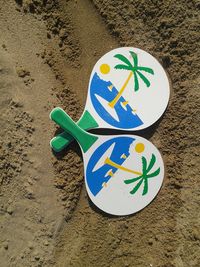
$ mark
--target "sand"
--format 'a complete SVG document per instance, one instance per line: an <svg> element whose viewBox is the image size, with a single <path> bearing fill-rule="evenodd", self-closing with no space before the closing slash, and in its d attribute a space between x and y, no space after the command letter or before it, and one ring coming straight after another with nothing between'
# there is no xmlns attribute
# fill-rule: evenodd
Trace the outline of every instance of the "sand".
<svg viewBox="0 0 200 267"><path fill-rule="evenodd" d="M117 0L10 0L6 1L0 0L0 70L1 148L0 205L0 267L20 266L101 267L129 267L200 267L200 184L199 179L200 167L199 156L200 146L199 135L200 121L199 60L200 56L199 43L199 1L173 0L169 1ZM49 119L49 113L54 106L61 106L76 120L82 113L87 94L87 89L90 73L97 60L109 50L120 46L133 46L141 48L153 54L161 63L171 79L172 93L168 109L162 119L143 136L149 138L160 150L163 155L166 166L166 175L163 187L155 201L140 213L127 217L112 217L98 211L88 199L83 179L83 169L80 149L76 143L71 144L68 150L54 155L49 146L49 141L59 130Z"/></svg>

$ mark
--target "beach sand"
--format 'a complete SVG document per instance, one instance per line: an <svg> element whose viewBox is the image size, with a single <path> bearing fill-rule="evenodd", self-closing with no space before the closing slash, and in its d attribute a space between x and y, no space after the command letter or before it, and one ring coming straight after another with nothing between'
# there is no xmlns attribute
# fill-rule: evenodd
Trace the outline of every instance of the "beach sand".
<svg viewBox="0 0 200 267"><path fill-rule="evenodd" d="M199 139L200 121L199 110L200 106L199 45L199 16L200 2L183 0L162 1L120 0L0 0L0 83L1 135L0 217L0 266L34 267L38 266L81 267L196 267L200 266L200 185L199 178L200 168L199 159L200 143ZM50 111L56 106L63 107L76 121L80 116L84 108L90 74L95 63L106 52L119 46L132 46L146 50L158 59L170 77L172 90L169 106L162 119L143 136L152 141L162 153L166 168L166 175L163 186L157 198L146 208L137 214L126 217L117 217L109 216L96 209L88 199L83 179L83 167L80 148L73 142L66 151L55 155L51 150L48 142L59 130L49 118Z"/></svg>

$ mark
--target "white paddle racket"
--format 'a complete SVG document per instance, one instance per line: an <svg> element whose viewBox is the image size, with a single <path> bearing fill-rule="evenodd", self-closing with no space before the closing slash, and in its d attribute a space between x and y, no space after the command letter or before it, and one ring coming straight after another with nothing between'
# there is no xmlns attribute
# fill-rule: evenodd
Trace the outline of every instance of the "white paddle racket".
<svg viewBox="0 0 200 267"><path fill-rule="evenodd" d="M170 88L168 78L163 68L157 60L150 54L138 48L124 47L112 50L99 59L92 71L89 83L87 101L82 115L78 122L78 126L86 130L94 128L101 128L125 130L127 131L140 130L148 127L157 121L163 114L168 104L170 93ZM51 140L50 144L54 151L59 152L69 144L74 138L66 132L63 132Z"/></svg>
<svg viewBox="0 0 200 267"><path fill-rule="evenodd" d="M162 158L155 146L144 138L132 135L104 136L96 135L88 133L82 129L60 108L54 108L49 117L54 121L65 131L78 141L82 151L84 163L84 174L87 192L92 202L100 209L107 213L115 215L128 215L136 212L142 209L151 202L160 190L164 176L164 166Z"/></svg>

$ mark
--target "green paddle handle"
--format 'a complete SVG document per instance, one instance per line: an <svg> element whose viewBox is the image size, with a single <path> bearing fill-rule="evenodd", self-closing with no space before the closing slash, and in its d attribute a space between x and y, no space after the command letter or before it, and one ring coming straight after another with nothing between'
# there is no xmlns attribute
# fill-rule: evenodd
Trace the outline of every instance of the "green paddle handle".
<svg viewBox="0 0 200 267"><path fill-rule="evenodd" d="M54 108L50 114L50 118L60 126L60 127L71 135L77 140L81 147L83 151L83 152L87 152L88 149L95 143L98 138L97 136L90 134L80 128L69 116L65 111L58 107L56 108Z"/></svg>
<svg viewBox="0 0 200 267"><path fill-rule="evenodd" d="M64 131L56 136L50 141L50 145L55 152L59 152L69 145L71 141L75 140L74 139L73 136L68 133ZM89 112L86 110L83 115L77 123L78 126L84 130L87 130L98 127L99 126L98 124Z"/></svg>

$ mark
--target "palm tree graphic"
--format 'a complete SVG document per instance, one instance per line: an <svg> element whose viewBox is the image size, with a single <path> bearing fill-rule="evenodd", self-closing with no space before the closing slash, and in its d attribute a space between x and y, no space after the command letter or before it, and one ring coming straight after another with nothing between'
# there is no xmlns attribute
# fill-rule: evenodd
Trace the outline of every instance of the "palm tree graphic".
<svg viewBox="0 0 200 267"><path fill-rule="evenodd" d="M154 73L154 71L150 68L146 67L138 66L138 58L137 54L132 51L129 51L130 54L133 60L133 65L124 55L120 54L116 54L114 57L118 59L124 63L125 64L117 64L114 69L118 69L129 70L130 72L126 80L121 88L119 92L114 99L110 102L107 104L111 107L114 108L114 107L119 100L124 91L132 76L134 76L134 90L135 92L139 90L139 82L138 78L141 78L142 80L146 85L148 88L150 85L150 83L148 79L143 75L141 71L143 71L153 75Z"/></svg>
<svg viewBox="0 0 200 267"><path fill-rule="evenodd" d="M146 158L142 156L142 172L137 171L129 169L118 164L112 161L110 158L106 158L105 163L111 166L124 171L135 174L135 175L139 175L138 177L126 180L123 182L126 184L134 183L134 182L138 181L138 182L132 190L131 192L130 190L130 194L134 194L139 190L140 186L144 183L143 191L142 194L143 196L147 194L148 192L148 179L152 178L156 176L160 173L160 168L159 168L153 172L149 173L151 171L155 164L156 160L156 158L154 154L152 154L151 159L149 164L148 166Z"/></svg>
<svg viewBox="0 0 200 267"><path fill-rule="evenodd" d="M134 182L138 181L138 182L135 186L130 193L133 194L137 192L137 191L144 182L144 185L142 195L146 195L148 191L148 179L152 178L156 176L160 173L160 168L151 173L149 173L153 167L156 161L156 158L154 154L153 153L149 164L147 167L147 161L145 157L142 157L142 175L138 176L138 177L126 180L123 182L126 184L134 183Z"/></svg>

